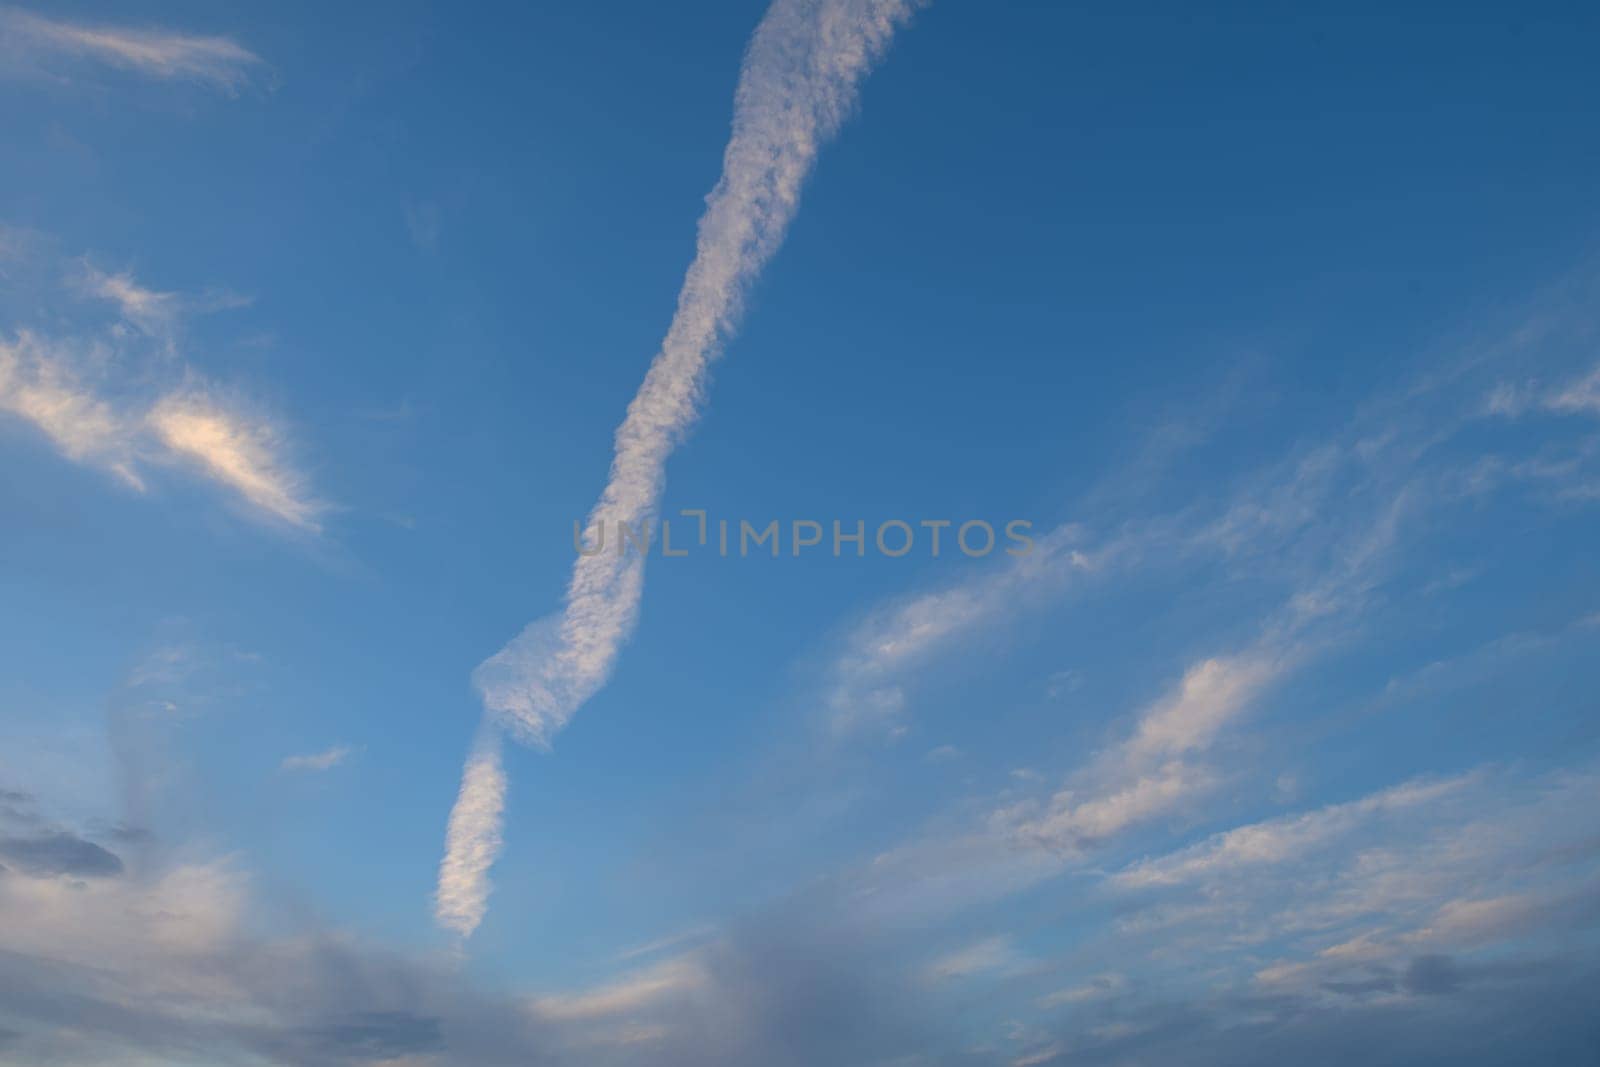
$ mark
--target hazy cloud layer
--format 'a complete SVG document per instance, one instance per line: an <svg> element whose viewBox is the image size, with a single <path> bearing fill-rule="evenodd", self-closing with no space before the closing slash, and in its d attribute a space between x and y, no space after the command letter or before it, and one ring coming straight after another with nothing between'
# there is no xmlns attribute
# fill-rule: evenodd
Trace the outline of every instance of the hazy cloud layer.
<svg viewBox="0 0 1600 1067"><path fill-rule="evenodd" d="M1575 1055L1595 1036L1584 993L1595 974L1564 949L1595 927L1596 819L1553 819L1554 813L1600 812L1592 771L1528 775L1493 767L1448 780L1415 780L1346 802L1222 834L1189 849L1139 862L1072 892L1079 908L1096 908L1096 894L1125 898L1117 920L1081 946L1028 953L1005 931L957 940L930 956L939 935L925 920L883 922L863 891L883 878L879 865L842 873L644 963L625 959L614 976L576 989L513 992L474 986L446 961L398 955L324 928L263 929L270 902L236 861L193 860L83 881L56 874L15 872L0 876L0 1020L11 1061L23 1064L261 1063L710 1065L917 1062L938 1064L1111 1063L1196 1049L1194 1062L1332 1062L1320 1039L1355 1024L1335 1047L1369 1049L1383 1062L1501 1063L1509 1034L1532 1061ZM1170 896L1179 879L1206 885L1203 896ZM1160 880L1125 877L1139 870L1173 872ZM1514 1021L1538 1003L1537 1028ZM1105 955L1121 959L1121 971L1096 965Z"/></svg>

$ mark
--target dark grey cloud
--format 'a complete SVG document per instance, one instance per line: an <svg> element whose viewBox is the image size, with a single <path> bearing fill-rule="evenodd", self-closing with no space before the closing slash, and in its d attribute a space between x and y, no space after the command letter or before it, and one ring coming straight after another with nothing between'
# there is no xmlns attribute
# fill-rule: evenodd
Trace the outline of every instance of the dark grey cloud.
<svg viewBox="0 0 1600 1067"><path fill-rule="evenodd" d="M1457 993L1467 985L1488 982L1514 983L1528 974L1528 965L1513 963L1475 963L1463 961L1449 954L1431 953L1414 957L1401 968L1383 964L1371 964L1344 976L1325 980L1320 987L1326 991L1356 998L1401 993L1419 996L1441 996Z"/></svg>
<svg viewBox="0 0 1600 1067"><path fill-rule="evenodd" d="M37 821L37 816L33 810L35 798L29 793L12 789L0 789L0 822L31 824Z"/></svg>
<svg viewBox="0 0 1600 1067"><path fill-rule="evenodd" d="M862 928L802 905L739 926L702 953L709 988L695 1003L698 1014L677 1019L688 1024L650 1055L644 1048L616 1061L622 1064L716 1065L720 1067L759 1063L775 1067L809 1067L816 1064L873 1064L905 1061L926 1065L968 1063L958 1036L941 1013L930 1010L924 986L907 972L905 938Z"/></svg>
<svg viewBox="0 0 1600 1067"><path fill-rule="evenodd" d="M417 1015L403 1010L360 1013L308 1029L303 1033L307 1043L320 1048L325 1055L361 1060L381 1060L438 1051L443 1047L441 1021L436 1017Z"/></svg>
<svg viewBox="0 0 1600 1067"><path fill-rule="evenodd" d="M1405 987L1409 992L1427 995L1441 995L1456 992L1463 985L1464 977L1462 967L1450 956L1434 954L1417 957L1409 965L1404 976Z"/></svg>
<svg viewBox="0 0 1600 1067"><path fill-rule="evenodd" d="M123 873L123 863L118 856L99 845L65 831L53 831L25 837L0 837L0 855L17 869L34 876L66 875L83 878L94 877L112 877Z"/></svg>
<svg viewBox="0 0 1600 1067"><path fill-rule="evenodd" d="M1290 997L1237 997L1119 1009L1115 1017L1077 1014L1051 1037L1061 1051L1039 1061L1041 1066L1066 1067L1142 1063L1180 1063L1188 1067L1337 1067L1354 1062L1370 1067L1482 1067L1512 1063L1553 1064L1600 1063L1600 1014L1595 1013L1593 995L1600 973L1593 963L1554 959L1474 966L1447 957L1426 955L1410 962L1397 984L1414 995L1354 1001Z"/></svg>
<svg viewBox="0 0 1600 1067"><path fill-rule="evenodd" d="M1334 979L1324 983L1323 988L1329 991L1350 996L1359 996L1383 993L1392 993L1397 987L1396 978L1386 969L1375 971L1368 977Z"/></svg>
<svg viewBox="0 0 1600 1067"><path fill-rule="evenodd" d="M153 831L141 825L120 821L110 821L95 819L85 823L83 827L83 837L107 841L117 846L139 846L151 844L157 838Z"/></svg>

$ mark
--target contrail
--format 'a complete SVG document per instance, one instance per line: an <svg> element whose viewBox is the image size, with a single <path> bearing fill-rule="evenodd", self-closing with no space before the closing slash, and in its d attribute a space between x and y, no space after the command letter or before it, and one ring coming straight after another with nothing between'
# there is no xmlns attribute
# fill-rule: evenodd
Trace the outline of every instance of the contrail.
<svg viewBox="0 0 1600 1067"><path fill-rule="evenodd" d="M775 0L755 32L742 64L722 173L699 223L696 255L688 270L667 335L617 433L609 479L588 523L653 523L659 509L665 462L703 407L706 371L738 324L746 290L778 248L798 206L800 190L822 144L836 132L854 105L858 83L887 47L895 30L923 0ZM533 623L473 673L487 713L486 730L504 729L523 741L544 748L583 703L605 683L618 653L637 621L644 576L643 553L604 552L577 558L562 611ZM477 926L487 894L486 872L499 846L498 802L503 786L496 750L488 763L480 740L452 816L436 905L437 921L466 937ZM471 779L493 767L495 818L487 819Z"/></svg>
<svg viewBox="0 0 1600 1067"><path fill-rule="evenodd" d="M445 855L440 869L434 912L439 923L466 936L477 927L486 911L489 889L488 872L500 848L505 785L499 732L486 722L464 769L462 783L448 823Z"/></svg>

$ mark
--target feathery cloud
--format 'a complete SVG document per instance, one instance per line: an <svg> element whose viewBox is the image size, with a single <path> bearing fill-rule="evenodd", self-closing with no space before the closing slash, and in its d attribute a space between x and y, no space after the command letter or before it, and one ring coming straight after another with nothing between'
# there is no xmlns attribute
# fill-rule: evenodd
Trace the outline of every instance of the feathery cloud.
<svg viewBox="0 0 1600 1067"><path fill-rule="evenodd" d="M309 496L300 476L284 462L281 434L271 423L227 410L204 391L192 389L165 396L150 412L147 419L156 436L173 456L195 463L209 477L233 489L259 510L291 525L312 532L321 531L317 517L324 507Z"/></svg>
<svg viewBox="0 0 1600 1067"><path fill-rule="evenodd" d="M1490 392L1486 406L1489 413L1514 418L1535 410L1568 415L1600 415L1600 366L1596 366L1585 374L1554 388L1541 387L1536 381L1523 384L1500 383Z"/></svg>
<svg viewBox="0 0 1600 1067"><path fill-rule="evenodd" d="M1107 888L1130 893L1139 910L1125 911L1118 925L1125 934L1170 940L1184 930L1237 943L1283 942L1314 956L1269 967L1266 978L1275 984L1406 955L1421 946L1434 950L1463 947L1519 936L1538 922L1588 922L1576 901L1593 877L1596 821L1590 814L1600 781L1592 769L1532 777L1504 768L1485 767L1446 778L1417 778L1350 801L1237 827L1169 854L1137 862L1107 876Z"/></svg>
<svg viewBox="0 0 1600 1067"><path fill-rule="evenodd" d="M1570 383L1547 398L1547 404L1552 410L1568 413L1584 413L1600 415L1600 366L1598 366L1585 377Z"/></svg>
<svg viewBox="0 0 1600 1067"><path fill-rule="evenodd" d="M1108 577L1144 565L1165 566L1188 560L1225 565L1224 574L1270 580L1282 596L1251 642L1191 658L1162 694L1138 709L1119 738L1068 772L1051 796L1016 798L1016 785L994 799L985 823L951 839L947 831L883 854L871 881L881 908L952 907L1017 891L1103 855L1151 824L1195 816L1202 799L1235 774L1221 749L1246 718L1304 665L1360 636L1379 587L1391 574L1408 535L1455 501L1454 488L1477 457L1472 450L1439 447L1482 413L1473 407L1479 385L1467 380L1454 389L1444 412L1414 412L1400 403L1371 405L1372 413L1330 442L1292 454L1241 482L1236 493L1152 518L1113 516L1103 522L1116 535L1099 539L1087 528L1076 533L1070 571L1089 570ZM1021 607L1002 574L993 572L961 585L871 614L830 670L833 679L859 680L850 693L902 692L932 655L960 649L960 638L1015 616ZM1415 388L1402 394L1406 403L1438 399Z"/></svg>
<svg viewBox="0 0 1600 1067"><path fill-rule="evenodd" d="M687 272L668 332L618 430L609 479L590 516L590 522L627 523L636 528L653 520L658 510L667 458L697 418L703 403L707 371L738 324L745 292L779 247L798 206L800 191L822 144L836 132L854 105L857 86L915 5L913 0L774 0L749 44L736 91L732 134L724 154L722 173L699 224L696 254ZM494 722L527 743L545 747L582 704L602 686L638 618L645 564L641 554L602 553L578 557L561 613L536 621L475 671L474 681ZM498 826L472 819L484 837L452 833L445 862L447 872L486 871L499 839ZM452 911L452 928L469 934L486 892L454 884L447 898L442 880L440 898L478 902Z"/></svg>
<svg viewBox="0 0 1600 1067"><path fill-rule="evenodd" d="M10 49L38 53L52 53L95 61L157 79L194 81L232 95L248 82L251 70L261 65L260 58L229 38L120 27L95 26L48 18L16 9L0 9L0 29Z"/></svg>
<svg viewBox="0 0 1600 1067"><path fill-rule="evenodd" d="M110 274L91 267L86 270L85 284L89 291L119 305L130 320L148 322L164 321L170 317L176 300L175 294L150 290L139 284L129 272Z"/></svg>
<svg viewBox="0 0 1600 1067"><path fill-rule="evenodd" d="M1136 734L1129 742L1128 755L1134 759L1176 756L1208 746L1217 733L1235 717L1277 673L1277 666L1264 656L1208 658L1189 668L1175 690L1142 716Z"/></svg>
<svg viewBox="0 0 1600 1067"><path fill-rule="evenodd" d="M67 459L111 472L129 488L146 491L148 467L185 466L238 495L257 515L302 531L320 533L320 518L327 509L288 458L292 451L282 426L234 401L224 401L220 392L184 364L179 354L179 323L185 310L215 303L192 304L178 294L148 289L128 273L108 273L79 265L68 296L108 302L116 308L116 320L108 327L96 320L62 336L49 336L23 327L9 339L0 335L0 412L31 424Z"/></svg>
<svg viewBox="0 0 1600 1067"><path fill-rule="evenodd" d="M1219 775L1201 758L1225 728L1237 721L1286 670L1291 654L1275 650L1270 638L1232 656L1206 658L1190 666L1170 691L1138 713L1131 735L1101 752L1052 798L1043 812L1001 811L995 823L1017 839L1072 853L1105 843L1125 831L1177 811L1215 786Z"/></svg>
<svg viewBox="0 0 1600 1067"><path fill-rule="evenodd" d="M530 999L529 1008L536 1017L551 1021L572 1021L606 1019L624 1015L698 989L706 984L708 975L693 954L666 960L627 975L616 981L582 992L543 996Z"/></svg>
<svg viewBox="0 0 1600 1067"><path fill-rule="evenodd" d="M21 331L9 342L0 337L0 410L33 424L68 459L109 469L131 488L142 489L144 484L136 469L137 443L126 418L87 386L57 345L31 332Z"/></svg>
<svg viewBox="0 0 1600 1067"><path fill-rule="evenodd" d="M1153 860L1144 860L1115 874L1111 880L1119 887L1134 888L1176 885L1200 879L1239 873L1246 869L1286 862L1364 825L1373 818L1431 804L1474 782L1479 776L1463 775L1448 779L1412 781L1356 800L1293 816L1288 816L1235 828L1172 855Z"/></svg>
<svg viewBox="0 0 1600 1067"><path fill-rule="evenodd" d="M904 728L908 677L980 630L1020 611L1025 604L1055 596L1072 577L1095 571L1109 551L1092 557L1082 550L1083 531L1068 523L1038 539L1033 551L975 579L900 600L870 614L850 632L830 668L824 701L830 732L841 738L873 730L893 735Z"/></svg>

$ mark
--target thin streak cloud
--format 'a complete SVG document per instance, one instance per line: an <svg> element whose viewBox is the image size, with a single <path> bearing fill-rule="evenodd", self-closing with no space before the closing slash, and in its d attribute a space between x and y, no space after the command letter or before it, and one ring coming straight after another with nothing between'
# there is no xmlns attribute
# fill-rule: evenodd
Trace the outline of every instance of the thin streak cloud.
<svg viewBox="0 0 1600 1067"><path fill-rule="evenodd" d="M280 764L280 769L287 772L320 772L327 771L343 763L354 751L349 745L338 745L319 752L286 757Z"/></svg>

